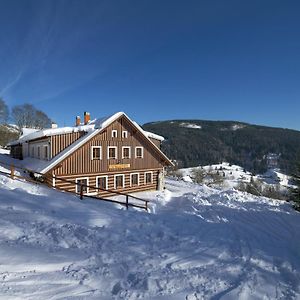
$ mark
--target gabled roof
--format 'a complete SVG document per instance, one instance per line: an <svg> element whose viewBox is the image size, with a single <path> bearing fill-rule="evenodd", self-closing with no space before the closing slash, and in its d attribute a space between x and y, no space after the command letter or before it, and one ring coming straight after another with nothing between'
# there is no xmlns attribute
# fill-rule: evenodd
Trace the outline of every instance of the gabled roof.
<svg viewBox="0 0 300 300"><path fill-rule="evenodd" d="M93 120L86 125L82 125L74 127L64 127L60 128L52 129L47 129L32 133L21 138L13 144L11 142L10 145L12 145L21 143L42 137L67 133L82 131L86 131L87 133L62 151L52 159L49 161L44 161L37 159L29 158L25 158L23 161L24 166L34 171L44 174L48 172L74 152L79 148L86 143L92 138L118 119L123 116L129 120L132 124L147 140L156 150L163 158L166 161L171 165L174 165L168 158L150 139L151 138L157 139L162 141L164 138L158 135L148 132L144 131L137 123L133 121L123 112L118 112L110 116ZM74 130L69 130L71 128Z"/></svg>

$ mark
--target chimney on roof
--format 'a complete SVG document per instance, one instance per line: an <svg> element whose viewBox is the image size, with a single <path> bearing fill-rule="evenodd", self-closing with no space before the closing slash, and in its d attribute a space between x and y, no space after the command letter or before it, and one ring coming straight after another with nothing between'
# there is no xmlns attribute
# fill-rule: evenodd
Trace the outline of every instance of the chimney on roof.
<svg viewBox="0 0 300 300"><path fill-rule="evenodd" d="M84 112L84 125L88 124L88 123L90 120L90 113L88 112Z"/></svg>
<svg viewBox="0 0 300 300"><path fill-rule="evenodd" d="M51 128L54 129L58 128L58 125L54 122L51 123Z"/></svg>
<svg viewBox="0 0 300 300"><path fill-rule="evenodd" d="M80 126L81 122L80 116L76 116L76 124L75 122L76 126Z"/></svg>

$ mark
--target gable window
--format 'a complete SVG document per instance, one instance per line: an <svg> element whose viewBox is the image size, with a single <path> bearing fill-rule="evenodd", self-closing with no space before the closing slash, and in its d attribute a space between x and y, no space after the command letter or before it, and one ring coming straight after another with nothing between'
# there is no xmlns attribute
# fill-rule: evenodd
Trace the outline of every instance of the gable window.
<svg viewBox="0 0 300 300"><path fill-rule="evenodd" d="M108 188L108 176L97 176L96 179L96 187L97 187L103 190L107 190Z"/></svg>
<svg viewBox="0 0 300 300"><path fill-rule="evenodd" d="M117 159L117 147L115 146L109 146L108 149L108 159Z"/></svg>
<svg viewBox="0 0 300 300"><path fill-rule="evenodd" d="M48 146L44 146L44 159L48 159Z"/></svg>
<svg viewBox="0 0 300 300"><path fill-rule="evenodd" d="M143 158L143 147L136 147L135 150L135 157L138 158Z"/></svg>
<svg viewBox="0 0 300 300"><path fill-rule="evenodd" d="M92 146L91 152L92 156L92 160L97 160L102 159L101 146Z"/></svg>
<svg viewBox="0 0 300 300"><path fill-rule="evenodd" d="M122 138L127 138L128 136L128 132L126 131L122 131Z"/></svg>
<svg viewBox="0 0 300 300"><path fill-rule="evenodd" d="M117 138L117 130L112 130L112 138Z"/></svg>
<svg viewBox="0 0 300 300"><path fill-rule="evenodd" d="M85 194L89 193L88 192L88 182L89 182L87 177L83 178L77 178L76 181L76 193L80 194L81 188L82 187L84 195Z"/></svg>
<svg viewBox="0 0 300 300"><path fill-rule="evenodd" d="M153 173L151 172L146 172L145 175L145 184L151 184L153 180L153 179L152 176L153 178Z"/></svg>
<svg viewBox="0 0 300 300"><path fill-rule="evenodd" d="M130 151L130 147L128 146L123 146L122 149L122 159L129 159L131 155L129 154L131 154Z"/></svg>
<svg viewBox="0 0 300 300"><path fill-rule="evenodd" d="M139 185L139 173L132 173L131 175L130 173L131 181L131 186L135 186Z"/></svg>
<svg viewBox="0 0 300 300"><path fill-rule="evenodd" d="M114 188L117 189L124 188L125 186L125 175L121 174L119 175L115 175L114 178L115 176L114 184Z"/></svg>

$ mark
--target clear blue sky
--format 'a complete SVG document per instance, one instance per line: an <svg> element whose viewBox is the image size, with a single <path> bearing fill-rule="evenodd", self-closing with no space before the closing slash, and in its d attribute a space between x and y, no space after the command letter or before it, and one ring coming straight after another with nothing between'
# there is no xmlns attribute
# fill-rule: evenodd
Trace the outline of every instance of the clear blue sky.
<svg viewBox="0 0 300 300"><path fill-rule="evenodd" d="M193 118L194 119L235 120L281 127L300 129L300 1L278 0L200 0L194 1L156 0L118 1L84 0L60 1L0 0L0 94L10 106L28 102L43 110L60 125L73 125L76 115L90 111L92 118L123 110L140 124L157 120Z"/></svg>

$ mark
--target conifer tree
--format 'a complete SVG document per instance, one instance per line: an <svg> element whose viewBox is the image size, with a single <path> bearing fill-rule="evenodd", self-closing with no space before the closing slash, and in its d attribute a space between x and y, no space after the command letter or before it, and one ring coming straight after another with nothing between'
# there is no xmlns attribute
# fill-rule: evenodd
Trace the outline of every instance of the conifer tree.
<svg viewBox="0 0 300 300"><path fill-rule="evenodd" d="M291 195L293 202L294 200L295 206L294 204L295 209L299 210L300 212L300 159L296 164L296 171L293 175L293 178L294 184L296 187L296 188L292 190Z"/></svg>

